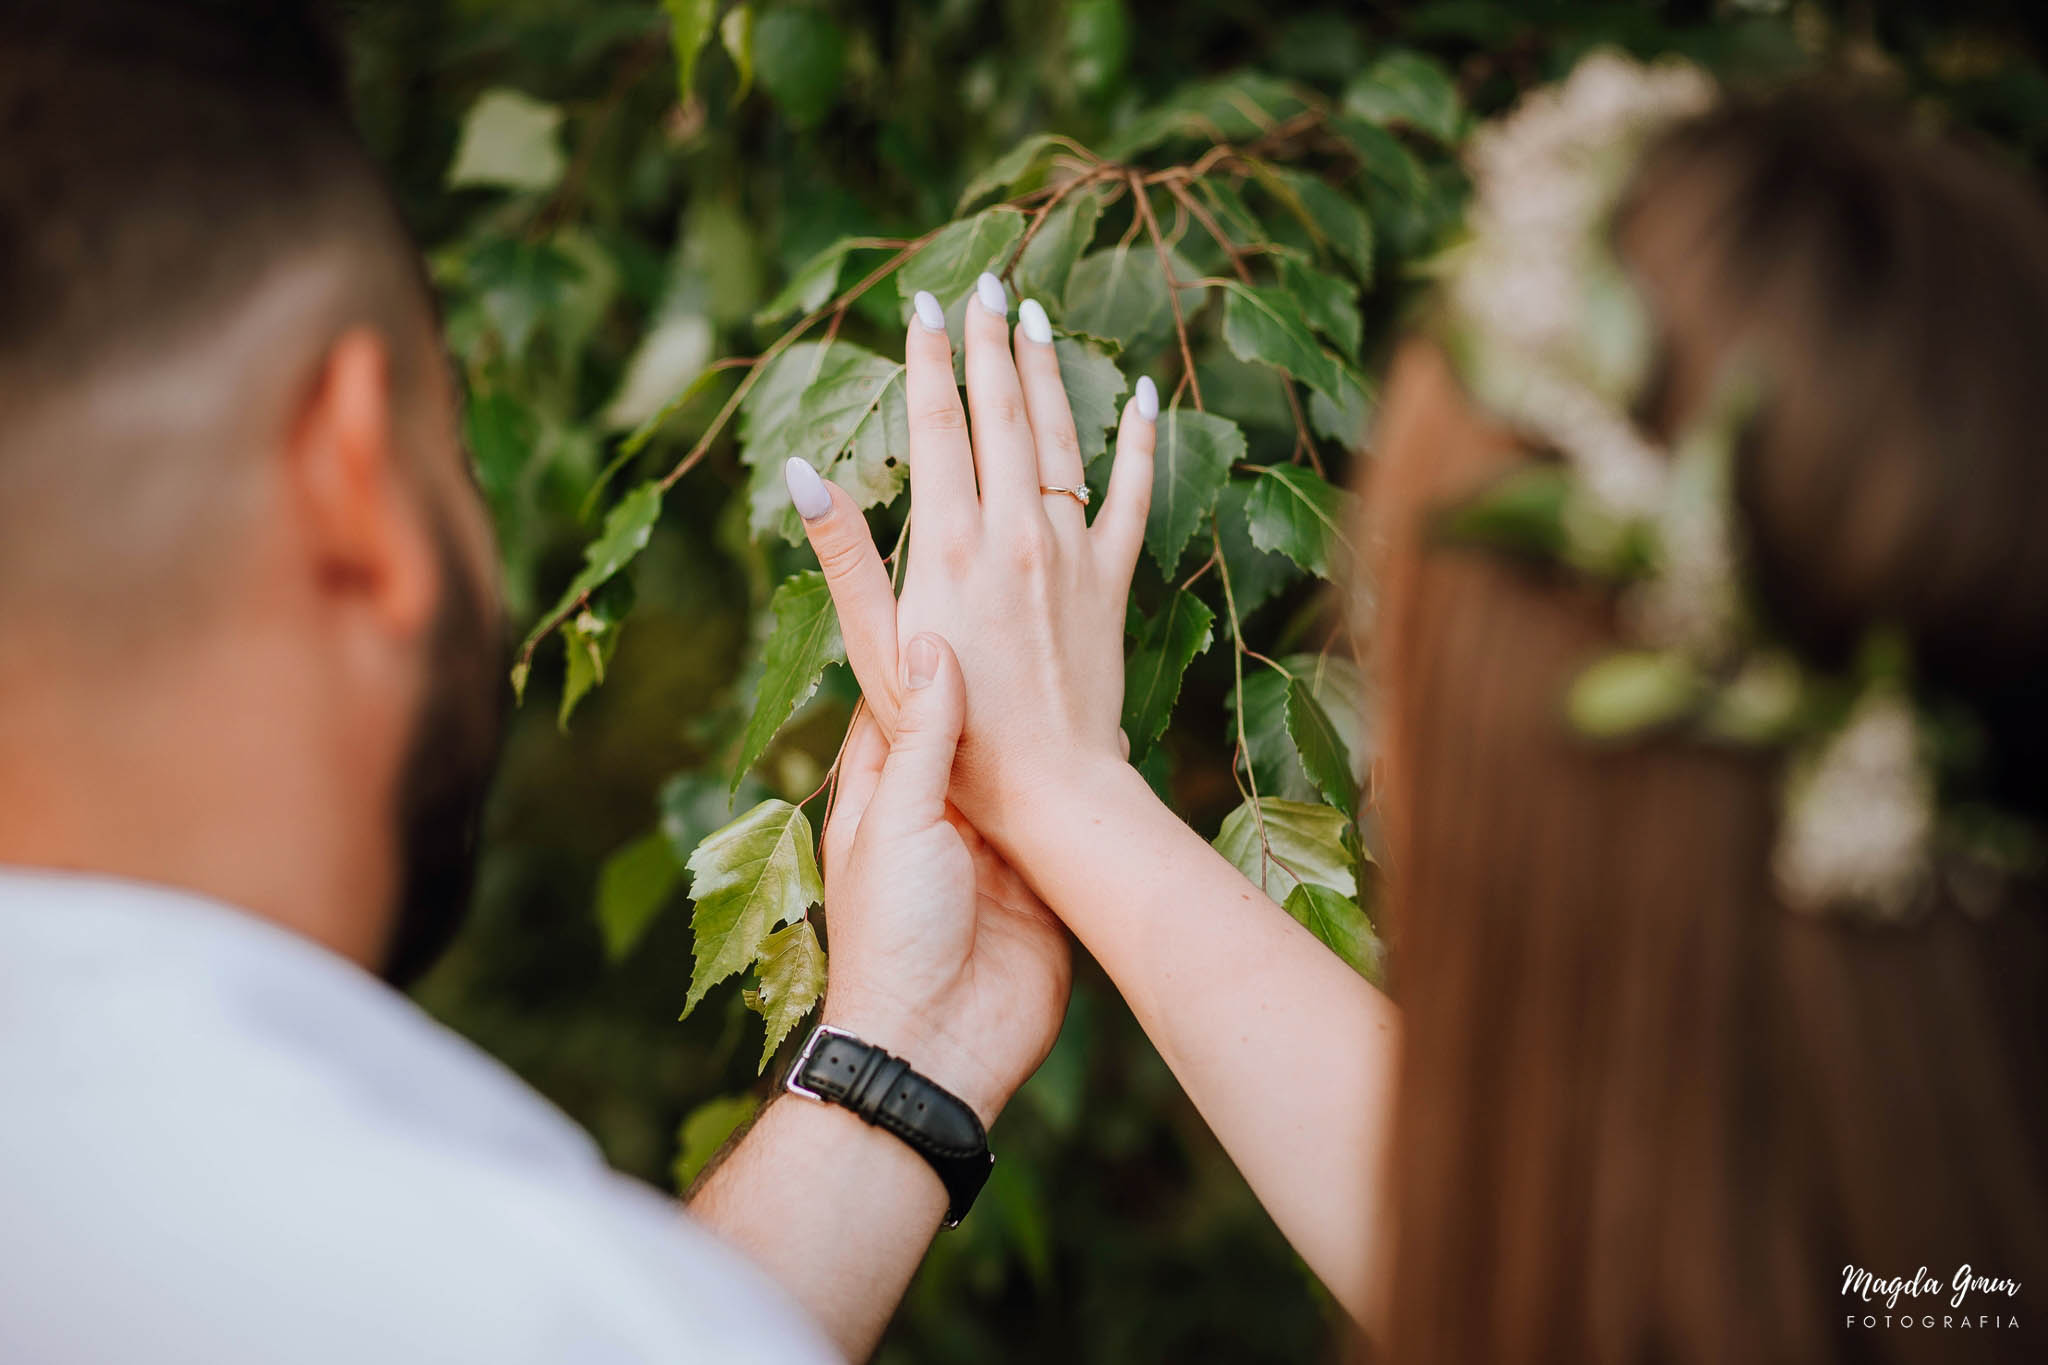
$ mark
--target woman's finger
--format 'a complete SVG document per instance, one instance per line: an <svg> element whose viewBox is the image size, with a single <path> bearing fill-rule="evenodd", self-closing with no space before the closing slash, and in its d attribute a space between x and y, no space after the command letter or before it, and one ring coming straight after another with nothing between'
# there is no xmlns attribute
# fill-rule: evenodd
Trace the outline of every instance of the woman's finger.
<svg viewBox="0 0 2048 1365"><path fill-rule="evenodd" d="M787 486L823 572L835 606L850 665L885 729L893 729L897 665L896 602L892 584L863 517L847 492L826 481L802 458L791 458L784 469Z"/></svg>
<svg viewBox="0 0 2048 1365"><path fill-rule="evenodd" d="M975 459L985 524L1017 525L1017 517L1039 517L1037 457L1019 378L1010 348L1007 294L994 274L984 273L965 309L966 379Z"/></svg>
<svg viewBox="0 0 2048 1365"><path fill-rule="evenodd" d="M1131 400L1127 400L1118 430L1115 458L1102 509L1092 527L1092 534L1112 573L1121 581L1127 581L1133 572L1143 540L1152 494L1159 405L1156 387L1150 376L1140 376Z"/></svg>
<svg viewBox="0 0 2048 1365"><path fill-rule="evenodd" d="M909 422L910 472L913 504L917 511L910 530L912 559L945 536L972 537L979 528L979 511L974 464L966 417L954 375L951 348L942 307L931 292L916 293L906 341L906 396Z"/></svg>
<svg viewBox="0 0 2048 1365"><path fill-rule="evenodd" d="M1079 534L1086 528L1085 504L1071 495L1042 493L1044 487L1074 488L1084 484L1085 475L1070 404L1060 374L1049 320L1041 304L1028 298L1019 305L1019 325L1015 335L1014 355L1037 457L1037 472L1046 519L1064 534Z"/></svg>

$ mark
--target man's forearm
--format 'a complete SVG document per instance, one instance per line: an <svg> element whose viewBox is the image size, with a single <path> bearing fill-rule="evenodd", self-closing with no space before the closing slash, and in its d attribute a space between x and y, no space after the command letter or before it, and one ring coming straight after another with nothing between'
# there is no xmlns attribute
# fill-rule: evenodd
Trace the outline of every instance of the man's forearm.
<svg viewBox="0 0 2048 1365"><path fill-rule="evenodd" d="M694 1217L747 1254L806 1308L850 1360L862 1360L872 1352L946 1213L947 1197L943 1185L921 1156L893 1135L868 1125L848 1110L784 1094L769 1104L744 1138L695 1191L687 1206Z"/></svg>

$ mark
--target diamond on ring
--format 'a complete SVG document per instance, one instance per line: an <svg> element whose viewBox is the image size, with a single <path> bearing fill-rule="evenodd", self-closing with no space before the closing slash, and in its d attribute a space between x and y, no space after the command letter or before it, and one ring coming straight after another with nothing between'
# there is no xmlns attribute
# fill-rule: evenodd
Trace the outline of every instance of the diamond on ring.
<svg viewBox="0 0 2048 1365"><path fill-rule="evenodd" d="M1070 486L1051 486L1041 485L1040 491L1042 495L1051 494L1063 494L1073 497L1084 509L1089 503L1090 489L1084 484Z"/></svg>

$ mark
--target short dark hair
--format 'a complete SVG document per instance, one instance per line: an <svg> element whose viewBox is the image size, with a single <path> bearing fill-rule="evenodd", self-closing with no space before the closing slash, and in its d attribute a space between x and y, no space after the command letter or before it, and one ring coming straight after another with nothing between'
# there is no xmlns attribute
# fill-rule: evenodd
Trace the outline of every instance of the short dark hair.
<svg viewBox="0 0 2048 1365"><path fill-rule="evenodd" d="M300 0L0 0L0 395L32 393L87 377L101 365L171 343L185 330L211 322L256 287L268 268L297 253L340 240L359 248L424 301L424 281L388 190L352 125L339 47L320 7Z"/></svg>

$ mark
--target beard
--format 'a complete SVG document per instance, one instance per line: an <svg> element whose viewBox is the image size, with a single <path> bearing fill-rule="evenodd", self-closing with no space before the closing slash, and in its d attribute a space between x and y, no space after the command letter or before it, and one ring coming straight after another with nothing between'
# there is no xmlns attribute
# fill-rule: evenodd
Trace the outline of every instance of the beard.
<svg viewBox="0 0 2048 1365"><path fill-rule="evenodd" d="M484 805L503 735L502 621L490 591L470 570L446 524L438 524L436 536L444 588L430 642L427 684L415 717L396 808L401 864L396 913L381 976L401 990L417 981L452 942L467 915L475 881Z"/></svg>

